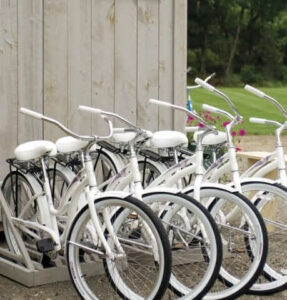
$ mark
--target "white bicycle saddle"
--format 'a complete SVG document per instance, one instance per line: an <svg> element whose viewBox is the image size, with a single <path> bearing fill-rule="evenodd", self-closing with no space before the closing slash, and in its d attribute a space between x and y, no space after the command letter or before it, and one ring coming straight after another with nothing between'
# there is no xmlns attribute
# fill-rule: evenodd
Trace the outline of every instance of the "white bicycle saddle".
<svg viewBox="0 0 287 300"><path fill-rule="evenodd" d="M220 144L227 141L227 137L225 132L219 131L218 130L218 134L210 133L205 136L204 137L202 141L202 145L207 146ZM195 132L193 136L195 142L199 141L198 140L198 134L201 132Z"/></svg>
<svg viewBox="0 0 287 300"><path fill-rule="evenodd" d="M59 152L62 153L67 153L71 152L78 151L85 147L88 143L87 141L83 141L79 139L74 138L70 136L64 136L66 137L59 138L56 142L56 146Z"/></svg>
<svg viewBox="0 0 287 300"><path fill-rule="evenodd" d="M34 159L36 159L46 155L52 156L57 154L57 148L55 144L52 142L43 140L41 141L33 141L21 144L17 146L14 152L16 159L24 161Z"/></svg>
<svg viewBox="0 0 287 300"><path fill-rule="evenodd" d="M158 131L154 133L152 137L149 141L149 145L156 148L173 148L179 146L187 146L188 144L188 140L185 134L175 131Z"/></svg>

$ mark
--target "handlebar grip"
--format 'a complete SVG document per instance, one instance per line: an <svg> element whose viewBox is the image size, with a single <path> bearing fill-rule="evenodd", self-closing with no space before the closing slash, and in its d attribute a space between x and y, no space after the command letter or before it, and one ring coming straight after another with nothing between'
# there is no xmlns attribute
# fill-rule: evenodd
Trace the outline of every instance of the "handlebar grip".
<svg viewBox="0 0 287 300"><path fill-rule="evenodd" d="M215 107L210 105L204 104L203 103L202 108L205 110L207 110L214 113L218 113L218 109Z"/></svg>
<svg viewBox="0 0 287 300"><path fill-rule="evenodd" d="M199 126L188 126L186 127L185 128L185 132L197 132L199 128L197 127Z"/></svg>
<svg viewBox="0 0 287 300"><path fill-rule="evenodd" d="M249 119L250 124L251 123L262 124L266 124L266 120L261 118L258 118L252 117L250 118Z"/></svg>
<svg viewBox="0 0 287 300"><path fill-rule="evenodd" d="M195 83L196 83L206 89L210 91L210 92L214 92L215 91L215 87L214 87L208 83L199 78L197 78L195 79Z"/></svg>
<svg viewBox="0 0 287 300"><path fill-rule="evenodd" d="M263 98L265 95L265 93L249 85L245 85L244 89L250 92L251 93L252 93L259 97Z"/></svg>
<svg viewBox="0 0 287 300"><path fill-rule="evenodd" d="M161 106L171 107L172 105L170 103L154 99L150 98L152 99L149 99L149 103L151 103Z"/></svg>
<svg viewBox="0 0 287 300"><path fill-rule="evenodd" d="M101 114L103 111L100 109L90 107L86 106L82 106L82 105L77 108L82 111L86 111L96 114Z"/></svg>
<svg viewBox="0 0 287 300"><path fill-rule="evenodd" d="M125 128L113 128L113 133L122 133L127 132Z"/></svg>
<svg viewBox="0 0 287 300"><path fill-rule="evenodd" d="M40 113L33 111L32 110L21 107L20 110L20 112L27 115L37 119L42 119L43 117L44 116Z"/></svg>

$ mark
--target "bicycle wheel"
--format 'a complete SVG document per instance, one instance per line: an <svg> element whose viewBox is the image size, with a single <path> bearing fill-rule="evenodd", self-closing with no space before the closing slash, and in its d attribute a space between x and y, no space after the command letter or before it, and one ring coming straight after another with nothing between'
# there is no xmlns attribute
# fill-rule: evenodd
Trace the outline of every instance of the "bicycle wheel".
<svg viewBox="0 0 287 300"><path fill-rule="evenodd" d="M177 299L178 296L184 296L188 299L201 299L208 291L216 280L220 269L222 258L222 246L220 236L216 224L208 211L199 203L190 197L181 194L177 194L154 192L143 196L144 202L150 205L154 212L158 214L165 228L168 235L172 251L172 273L170 283L170 288L173 293L170 292L165 295L167 299Z"/></svg>
<svg viewBox="0 0 287 300"><path fill-rule="evenodd" d="M87 205L78 213L73 222L68 234L66 249L68 267L73 283L82 299L116 299L119 297L126 299L161 299L168 285L171 268L171 256L169 243L163 227L160 222L154 215L150 209L142 202L131 197L125 199L113 198L104 198L95 200L95 207L101 220L101 213L105 208L111 212L113 227L117 237L124 251L123 255L119 255L113 237L106 233L107 241L115 257L114 261L104 254L98 254L105 252L101 244L92 243L86 229L90 219L90 213ZM94 260L87 264L85 257L93 253ZM133 231L126 230L126 226ZM101 266L102 272L99 272Z"/></svg>
<svg viewBox="0 0 287 300"><path fill-rule="evenodd" d="M94 163L94 170L96 175L97 181L99 185L104 182L116 175L119 171L115 163L110 156L106 153L100 150L96 150L97 153L95 157L93 157Z"/></svg>
<svg viewBox="0 0 287 300"><path fill-rule="evenodd" d="M159 176L161 175L161 174L160 170L156 167L156 163L151 163L148 161L139 161L138 163L139 169L142 175L142 184L143 188L145 188Z"/></svg>
<svg viewBox="0 0 287 300"><path fill-rule="evenodd" d="M250 293L258 295L266 295L276 293L287 288L287 252L286 245L287 235L286 231L287 227L287 188L275 183L263 182L257 179L257 180L242 183L242 193L253 202L261 214L264 220L267 229L269 246L268 251L267 261L262 272L256 282L249 290Z"/></svg>
<svg viewBox="0 0 287 300"><path fill-rule="evenodd" d="M25 206L36 194L40 195L42 190L41 186L35 179L28 175L24 175L17 171L13 171L6 176L2 185L2 192L10 208L12 215L16 217L20 217L24 220L36 222L41 222L41 214L46 210L45 203L41 200L47 200L43 199L32 201L30 205L25 208ZM35 234L29 234L29 232L21 231L22 238L32 258L38 261L42 261L43 257L43 254L38 252L36 246L36 241L35 237L40 234L34 231ZM2 212L3 229L9 250L14 253L20 254L20 250L12 232L7 222L6 216Z"/></svg>
<svg viewBox="0 0 287 300"><path fill-rule="evenodd" d="M56 168L51 168L47 169L47 174L48 176L51 189L51 193L53 201L54 207L56 209L58 209L61 205L61 200L71 181L72 181L72 177L70 176L69 176L72 172L69 168L65 168L61 166L57 166Z"/></svg>
<svg viewBox="0 0 287 300"><path fill-rule="evenodd" d="M267 233L263 220L259 213L256 209L245 197L238 193L228 191L224 188L202 187L200 193L200 201L209 207L210 212L218 226L223 244L223 257L222 266L220 272L220 280L217 280L213 287L203 299L234 299L245 293L256 280L263 269L266 259L268 246ZM193 194L189 191L188 194Z"/></svg>

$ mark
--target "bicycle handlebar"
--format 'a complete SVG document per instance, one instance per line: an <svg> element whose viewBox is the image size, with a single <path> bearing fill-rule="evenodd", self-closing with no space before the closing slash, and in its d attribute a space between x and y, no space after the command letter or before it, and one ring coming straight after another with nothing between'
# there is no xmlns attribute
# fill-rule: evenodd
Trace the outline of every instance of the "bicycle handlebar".
<svg viewBox="0 0 287 300"><path fill-rule="evenodd" d="M268 101L272 103L278 108L285 118L287 118L287 112L285 108L275 99L263 92L258 89L255 88L249 85L245 85L244 89L258 96L259 97L267 99Z"/></svg>
<svg viewBox="0 0 287 300"><path fill-rule="evenodd" d="M86 106L84 106L80 105L79 107L78 105L78 110L91 112L97 114L102 114L103 111L100 109L90 107Z"/></svg>
<svg viewBox="0 0 287 300"><path fill-rule="evenodd" d="M205 110L207 110L214 113L218 113L218 109L215 107L210 105L204 104L203 103L202 108Z"/></svg>
<svg viewBox="0 0 287 300"><path fill-rule="evenodd" d="M173 105L170 103L162 101L155 99L150 98L149 101L149 103L155 104L159 106L170 107L175 107L175 105Z"/></svg>
<svg viewBox="0 0 287 300"><path fill-rule="evenodd" d="M226 111L210 105L204 104L203 103L202 108L205 110L207 110L214 113L223 115L230 119L232 122L235 118L235 117L231 115L231 114Z"/></svg>
<svg viewBox="0 0 287 300"><path fill-rule="evenodd" d="M37 119L42 119L43 117L43 115L34 111L33 111L29 109L23 108L21 106L20 111L21 113L25 114Z"/></svg>
<svg viewBox="0 0 287 300"><path fill-rule="evenodd" d="M182 111L189 115L190 115L196 119L201 123L208 129L214 132L216 132L218 131L211 126L204 120L195 113L193 111L189 111L189 110L183 107L169 103L164 101L153 99L149 99L149 102L160 106L170 107L170 108Z"/></svg>
<svg viewBox="0 0 287 300"><path fill-rule="evenodd" d="M79 135L66 127L58 121L54 119L47 117L46 116L26 108L20 108L20 112L27 115L37 119L40 119L55 125L61 129L63 131L69 135L75 138L80 139L86 141L94 141L98 139L105 140L103 139L108 139L112 136L113 132L113 129L112 124L110 121L103 117L106 122L108 123L110 132L109 135L101 137L97 136L91 136Z"/></svg>
<svg viewBox="0 0 287 300"><path fill-rule="evenodd" d="M199 78L196 78L195 81L197 83L203 87L204 88L218 95L226 101L226 102L230 107L235 114L236 115L236 119L239 120L241 119L241 117L239 113L236 108L232 102L229 97L222 92L215 88L215 87L204 81Z"/></svg>
<svg viewBox="0 0 287 300"><path fill-rule="evenodd" d="M123 132L132 131L141 132L145 133L146 131L136 126L132 123L126 119L117 114L112 112L106 111L99 109L86 106L79 106L78 109L83 111L87 111L92 113L99 114L103 116L107 116L114 117L120 120L133 128L133 130L129 129L119 129L113 128L114 132L116 132L118 129L119 131L117 132Z"/></svg>
<svg viewBox="0 0 287 300"><path fill-rule="evenodd" d="M214 92L215 91L215 87L214 87L208 83L199 78L196 78L195 81L197 84L210 91L210 92Z"/></svg>
<svg viewBox="0 0 287 300"><path fill-rule="evenodd" d="M286 124L281 124L280 122L266 119L260 118L256 118L253 117L249 118L249 120L250 123L261 124L267 124L274 125L278 127L281 127Z"/></svg>
<svg viewBox="0 0 287 300"><path fill-rule="evenodd" d="M244 89L251 93L252 93L257 96L262 98L265 97L265 93L247 84L247 85L244 86Z"/></svg>
<svg viewBox="0 0 287 300"><path fill-rule="evenodd" d="M211 74L203 80L205 81L203 82L207 82L217 74L215 72ZM200 85L196 85L192 86L187 86L187 88L188 90L193 89L199 88L202 86Z"/></svg>
<svg viewBox="0 0 287 300"><path fill-rule="evenodd" d="M252 117L250 118L249 119L250 124L251 123L260 124L266 124L265 119Z"/></svg>

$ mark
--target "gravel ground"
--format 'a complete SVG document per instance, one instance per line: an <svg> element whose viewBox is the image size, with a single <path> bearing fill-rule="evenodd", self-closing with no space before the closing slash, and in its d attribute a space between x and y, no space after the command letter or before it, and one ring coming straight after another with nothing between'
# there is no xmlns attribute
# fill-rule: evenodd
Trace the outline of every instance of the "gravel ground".
<svg viewBox="0 0 287 300"><path fill-rule="evenodd" d="M28 300L32 299L47 300L54 300L58 299L65 300L72 300L80 299L77 294L73 286L70 282L61 282L37 287L33 288L27 288L7 278L0 276L0 299L10 300ZM237 142L237 145L246 151L254 151L258 150L271 151L274 149L275 141L274 137L270 136L244 136L246 137L241 137L240 142ZM263 299L266 300L281 299L279 300L287 299L287 291L274 295L262 297L246 295L239 298L245 300L259 300ZM287 146L287 137L283 137L284 146ZM166 299L169 299L169 296L167 295ZM285 152L287 149L287 147L285 147Z"/></svg>

